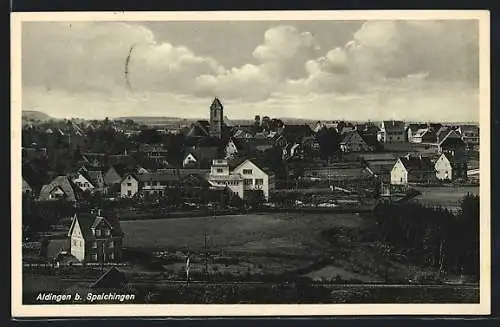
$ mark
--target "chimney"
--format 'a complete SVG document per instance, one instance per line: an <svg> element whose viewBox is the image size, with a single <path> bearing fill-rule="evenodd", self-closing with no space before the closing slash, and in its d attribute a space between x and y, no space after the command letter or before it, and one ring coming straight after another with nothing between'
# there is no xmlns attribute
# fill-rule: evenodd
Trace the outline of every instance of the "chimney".
<svg viewBox="0 0 500 327"><path fill-rule="evenodd" d="M100 217L101 217L101 209L97 209L97 216Z"/></svg>

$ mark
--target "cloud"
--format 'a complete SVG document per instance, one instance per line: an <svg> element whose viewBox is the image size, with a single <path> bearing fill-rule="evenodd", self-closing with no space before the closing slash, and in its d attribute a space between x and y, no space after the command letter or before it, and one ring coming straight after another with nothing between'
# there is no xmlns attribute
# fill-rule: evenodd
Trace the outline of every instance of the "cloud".
<svg viewBox="0 0 500 327"><path fill-rule="evenodd" d="M478 27L476 21L367 21L353 36L353 40L347 42L344 47L338 47L329 51L326 55L305 63L310 78L305 79L304 87L311 86L310 92L323 92L326 88L333 92L344 92L349 88L345 85L337 83L339 78L357 81L350 86L358 89L364 85L374 84L384 82L390 79L403 79L415 74L425 74L427 79L448 82L468 83L473 87L477 87L478 79ZM329 80L331 84L329 89L325 85Z"/></svg>
<svg viewBox="0 0 500 327"><path fill-rule="evenodd" d="M264 35L264 42L256 47L253 52L253 56L259 64L246 64L241 67L228 69L216 75L208 75L200 76L197 80L196 89L198 94L221 94L230 99L238 98L250 101L264 100L270 97L274 92L279 91L287 80L306 76L306 70L304 66L305 61L314 57L319 50L319 46L310 32L301 32L294 27L285 25L272 28L266 31Z"/></svg>
<svg viewBox="0 0 500 327"><path fill-rule="evenodd" d="M134 90L159 91L190 94L194 79L201 74L218 73L222 68L213 59L196 55L186 47L177 47L167 43L158 43L151 31L141 26L122 23L100 23L24 23L23 28L23 84L27 86L45 85L48 90L53 88L79 92L91 91L104 92L126 87L125 74L125 61L131 47L133 48L128 70L130 82Z"/></svg>

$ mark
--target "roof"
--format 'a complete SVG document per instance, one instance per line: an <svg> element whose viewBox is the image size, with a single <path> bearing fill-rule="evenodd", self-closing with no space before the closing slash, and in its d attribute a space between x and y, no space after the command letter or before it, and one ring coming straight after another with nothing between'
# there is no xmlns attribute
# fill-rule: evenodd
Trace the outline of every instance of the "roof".
<svg viewBox="0 0 500 327"><path fill-rule="evenodd" d="M402 121L397 121L391 120L393 121L384 121L384 128L387 130L404 130L405 128L405 123Z"/></svg>
<svg viewBox="0 0 500 327"><path fill-rule="evenodd" d="M88 178L95 187L100 188L105 187L103 175L101 171L94 170L90 170L85 173L88 177Z"/></svg>
<svg viewBox="0 0 500 327"><path fill-rule="evenodd" d="M91 288L107 289L120 288L127 283L127 279L125 273L121 272L116 267L112 267L98 278L96 282L91 285Z"/></svg>
<svg viewBox="0 0 500 327"><path fill-rule="evenodd" d="M83 235L85 239L88 239L94 237L91 232L91 229L98 225L98 224L104 220L112 227L111 234L114 236L123 236L123 231L122 231L118 217L112 215L108 215L98 216L97 214L87 213L77 213L74 217L69 231L68 232L68 236L70 236L74 227L75 219L77 220Z"/></svg>
<svg viewBox="0 0 500 327"><path fill-rule="evenodd" d="M167 151L167 150L163 144L144 144L144 143L139 145L139 151L143 152L158 151Z"/></svg>
<svg viewBox="0 0 500 327"><path fill-rule="evenodd" d="M250 158L237 160L233 163L234 167L234 168L238 168L240 166L244 163L248 161L252 162L255 165L265 173L270 176L275 174L273 170L269 167L265 161L261 159L256 157L255 157Z"/></svg>
<svg viewBox="0 0 500 327"><path fill-rule="evenodd" d="M240 174L232 173L228 174L230 175L208 175L209 181L218 180L242 180L243 178Z"/></svg>
<svg viewBox="0 0 500 327"><path fill-rule="evenodd" d="M193 124L187 134L187 137L201 137L208 136L209 134L208 130L208 126L203 126L203 125L199 123L194 123L196 124Z"/></svg>
<svg viewBox="0 0 500 327"><path fill-rule="evenodd" d="M28 191L32 191L32 189L30 185L28 184L24 178L22 178L22 190L23 192Z"/></svg>
<svg viewBox="0 0 500 327"><path fill-rule="evenodd" d="M351 142L355 136L356 135L360 136L360 137L364 142L364 140L361 136L357 131L350 131L343 134L345 135L341 143L342 144L346 144Z"/></svg>
<svg viewBox="0 0 500 327"><path fill-rule="evenodd" d="M452 142L453 139L455 143L464 143L464 142L460 136L452 129L450 129L446 134L442 133L440 136L444 134L445 135L441 138L438 138L438 142L440 145L444 143L445 141Z"/></svg>
<svg viewBox="0 0 500 327"><path fill-rule="evenodd" d="M285 125L283 129L282 134L286 136L302 136L300 137L308 136L313 134L313 132L310 126L305 124L301 125Z"/></svg>
<svg viewBox="0 0 500 327"><path fill-rule="evenodd" d="M167 174L183 176L192 175L200 175L204 176L210 172L210 170L208 169L201 169L181 168L169 168L165 169L160 169L155 172L161 172Z"/></svg>
<svg viewBox="0 0 500 327"><path fill-rule="evenodd" d="M415 157L408 156L404 157L399 158L402 163L408 172L417 171L434 171L434 166L431 161L430 158L424 157Z"/></svg>
<svg viewBox="0 0 500 327"><path fill-rule="evenodd" d="M63 190L66 196L66 201L76 201L75 190L68 177L63 175L55 177L51 183L43 186L40 192L39 199L41 201L46 201L51 200L49 197L50 193L56 188L58 187Z"/></svg>
<svg viewBox="0 0 500 327"><path fill-rule="evenodd" d="M429 131L429 129L427 128L421 128L423 129L418 129L413 136L414 137L421 137Z"/></svg>
<svg viewBox="0 0 500 327"><path fill-rule="evenodd" d="M216 97L215 97L210 107L212 108L213 107L217 107L222 108L223 106L220 100Z"/></svg>
<svg viewBox="0 0 500 327"><path fill-rule="evenodd" d="M408 125L408 129L410 129L414 131L416 131L420 129L424 129L428 127L426 124L416 123L411 123Z"/></svg>
<svg viewBox="0 0 500 327"><path fill-rule="evenodd" d="M364 160L368 162L379 161L391 161L393 164L396 157L393 153L368 153L366 154L362 154L361 156Z"/></svg>
<svg viewBox="0 0 500 327"><path fill-rule="evenodd" d="M116 164L109 166L109 167L106 171L112 168L116 171L117 174L123 177L124 175L128 173L128 168L123 164Z"/></svg>
<svg viewBox="0 0 500 327"><path fill-rule="evenodd" d="M160 171L156 171L156 172L140 174L136 176L137 180L141 181L142 182L151 181L170 182L179 181L179 176L166 172Z"/></svg>

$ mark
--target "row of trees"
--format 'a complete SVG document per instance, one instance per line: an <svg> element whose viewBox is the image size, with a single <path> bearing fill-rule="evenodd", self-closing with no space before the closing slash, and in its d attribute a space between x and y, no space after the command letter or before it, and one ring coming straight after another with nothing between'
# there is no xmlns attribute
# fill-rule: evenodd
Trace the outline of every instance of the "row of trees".
<svg viewBox="0 0 500 327"><path fill-rule="evenodd" d="M417 203L408 203L397 205L384 202L376 206L374 215L378 225L379 238L396 249L404 251L415 260L430 267L438 268L443 272L459 274L467 274L478 276L479 272L479 196L468 194L461 200L459 212L455 214L448 210L440 207L429 208Z"/></svg>

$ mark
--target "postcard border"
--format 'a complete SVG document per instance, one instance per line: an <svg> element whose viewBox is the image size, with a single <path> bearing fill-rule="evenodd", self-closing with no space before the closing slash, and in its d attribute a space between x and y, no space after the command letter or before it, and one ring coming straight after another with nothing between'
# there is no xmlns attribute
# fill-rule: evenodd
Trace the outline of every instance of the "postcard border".
<svg viewBox="0 0 500 327"><path fill-rule="evenodd" d="M139 316L143 317L218 316L265 316L384 315L490 315L491 297L491 268L490 165L490 29L490 16L487 10L473 10L469 11L457 10L400 10L392 11L382 10L380 11L307 11L189 12L76 12L11 13L11 126L21 126L22 91L21 78L21 22L33 21L149 21L170 20L185 21L201 20L205 21L244 20L331 20L444 19L479 19L480 39L480 141L481 146L480 159L480 211L481 215L480 238L480 304L338 304L306 305L131 305L90 305L85 313L85 317L124 317ZM80 317L88 305L23 305L21 293L22 288L21 229L21 183L12 182L11 187L11 264L12 284L11 288L12 308L12 317ZM21 181L21 130L11 127L11 181Z"/></svg>

